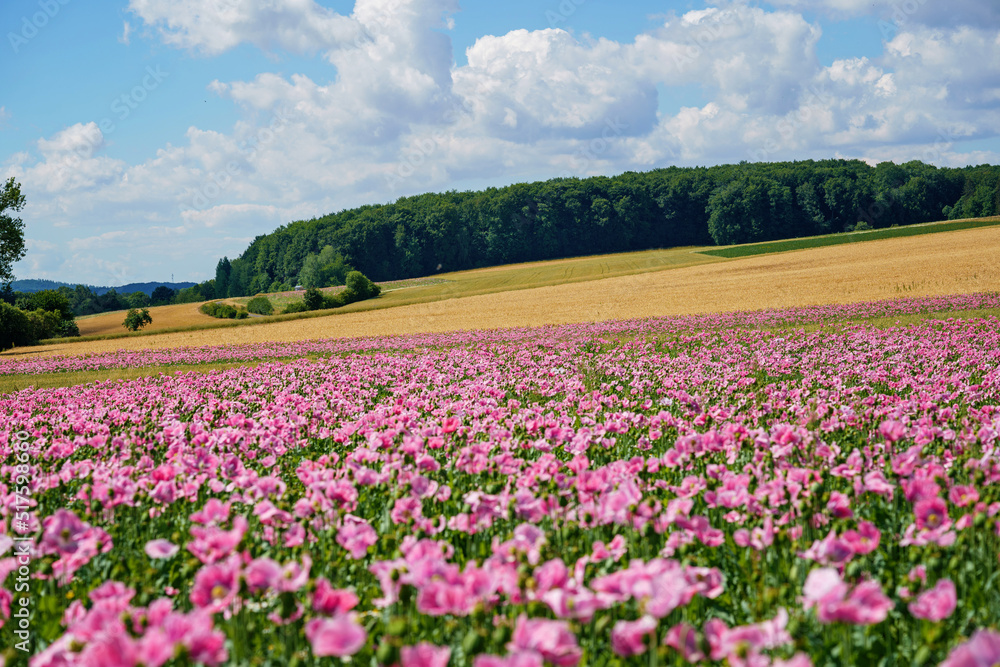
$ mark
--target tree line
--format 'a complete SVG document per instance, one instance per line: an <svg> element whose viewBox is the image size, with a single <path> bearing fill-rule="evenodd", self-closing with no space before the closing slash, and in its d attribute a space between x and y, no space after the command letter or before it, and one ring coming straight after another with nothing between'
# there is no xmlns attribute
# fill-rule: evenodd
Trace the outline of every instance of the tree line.
<svg viewBox="0 0 1000 667"><path fill-rule="evenodd" d="M380 282L493 265L613 252L696 245L724 245L1000 214L1000 166L939 168L916 161L900 165L887 162L872 166L858 159L774 163L758 163L688 168L674 167L608 177L558 179L473 192L448 192L407 197L386 205L368 205L282 226L272 233L257 237L239 258L219 260L215 277L188 290L202 300L284 290L306 281L305 287L336 285L353 268Z"/></svg>
<svg viewBox="0 0 1000 667"><path fill-rule="evenodd" d="M34 310L37 302L53 302L53 295L57 294L67 305L68 310L75 316L81 316L121 310L137 309L183 302L177 299L185 290L176 290L162 285L153 290L150 296L141 291L120 293L114 289L99 293L88 286L80 284L73 287L62 285L55 289L32 292L12 291L9 282L0 291L0 299L25 311ZM202 300L193 298L191 302Z"/></svg>

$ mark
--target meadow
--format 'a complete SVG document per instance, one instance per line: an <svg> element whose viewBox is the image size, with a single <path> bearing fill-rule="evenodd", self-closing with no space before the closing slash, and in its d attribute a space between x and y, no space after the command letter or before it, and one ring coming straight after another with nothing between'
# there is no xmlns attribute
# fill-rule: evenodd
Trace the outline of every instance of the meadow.
<svg viewBox="0 0 1000 667"><path fill-rule="evenodd" d="M181 373L49 389L29 388L2 396L0 564L0 642L8 665L19 659L16 612L26 594L32 665L320 665L335 657L351 664L420 666L665 665L972 665L1000 661L1000 455L1000 317L953 315L1000 308L1000 293L982 293L511 329L104 353L95 355L3 360L0 373L22 376L180 365ZM26 537L32 554L24 573L11 556L20 548L12 537Z"/></svg>

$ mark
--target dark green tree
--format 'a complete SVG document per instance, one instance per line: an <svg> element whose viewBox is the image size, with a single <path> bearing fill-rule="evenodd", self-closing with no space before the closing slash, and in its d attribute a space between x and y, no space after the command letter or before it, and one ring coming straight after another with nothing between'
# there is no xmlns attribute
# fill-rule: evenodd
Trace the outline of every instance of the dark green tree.
<svg viewBox="0 0 1000 667"><path fill-rule="evenodd" d="M152 319L147 309L144 308L140 309L131 308L127 313L123 325L126 329L133 332L138 331L147 325L152 323Z"/></svg>
<svg viewBox="0 0 1000 667"><path fill-rule="evenodd" d="M218 263L216 268L214 296L210 298L226 298L229 294L229 283L232 267L228 257L223 257Z"/></svg>
<svg viewBox="0 0 1000 667"><path fill-rule="evenodd" d="M156 288L153 291L150 298L151 303L161 305L172 303L174 298L176 295L176 291L164 285L161 285Z"/></svg>
<svg viewBox="0 0 1000 667"><path fill-rule="evenodd" d="M305 305L308 310L317 310L323 308L324 298L323 293L318 289L312 287L306 290L303 300Z"/></svg>
<svg viewBox="0 0 1000 667"><path fill-rule="evenodd" d="M346 279L346 289L339 295L344 304L351 303L376 297L381 293L381 288L359 271L354 271L349 273Z"/></svg>
<svg viewBox="0 0 1000 667"><path fill-rule="evenodd" d="M5 350L15 346L28 345L32 343L32 326L27 314L22 310L5 302L0 302L0 350Z"/></svg>
<svg viewBox="0 0 1000 667"><path fill-rule="evenodd" d="M34 294L35 307L47 311L52 311L58 313L61 319L70 320L74 319L74 314L70 306L69 301L66 296L55 290L44 290Z"/></svg>
<svg viewBox="0 0 1000 667"><path fill-rule="evenodd" d="M24 232L24 223L19 217L13 217L10 212L16 213L22 210L25 204L25 197L21 194L20 187L14 178L10 178L0 190L0 283L10 283L14 278L12 265L25 256Z"/></svg>

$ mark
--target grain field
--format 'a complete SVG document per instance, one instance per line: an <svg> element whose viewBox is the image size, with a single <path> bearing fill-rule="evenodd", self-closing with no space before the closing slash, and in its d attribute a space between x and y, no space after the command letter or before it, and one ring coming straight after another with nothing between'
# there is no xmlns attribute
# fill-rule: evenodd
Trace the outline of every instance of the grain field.
<svg viewBox="0 0 1000 667"><path fill-rule="evenodd" d="M626 276L465 297L364 312L343 313L325 317L257 326L163 334L155 336L16 349L13 354L78 354L114 350L243 343L543 325L678 314L688 314L818 304L844 303L907 296L939 295L1000 290L1000 228L995 227L743 258Z"/></svg>

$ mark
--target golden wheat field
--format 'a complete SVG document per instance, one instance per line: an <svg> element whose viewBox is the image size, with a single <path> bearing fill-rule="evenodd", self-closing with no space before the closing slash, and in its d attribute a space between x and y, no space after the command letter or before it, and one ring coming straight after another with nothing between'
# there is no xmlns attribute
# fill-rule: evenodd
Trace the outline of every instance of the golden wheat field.
<svg viewBox="0 0 1000 667"><path fill-rule="evenodd" d="M198 311L199 303L197 303L150 307L149 311L153 321L145 330L152 331L185 327L197 324L211 324L218 321L213 318ZM127 311L114 311L80 318L76 320L82 336L114 334L124 332L123 323Z"/></svg>
<svg viewBox="0 0 1000 667"><path fill-rule="evenodd" d="M360 312L346 312L324 317L268 324L16 349L7 354L80 354L115 350L244 343L544 325L677 314L687 314L817 304L846 303L904 296L938 295L1000 290L1000 226L905 238L883 240L713 262L651 272L505 292L476 295Z"/></svg>

